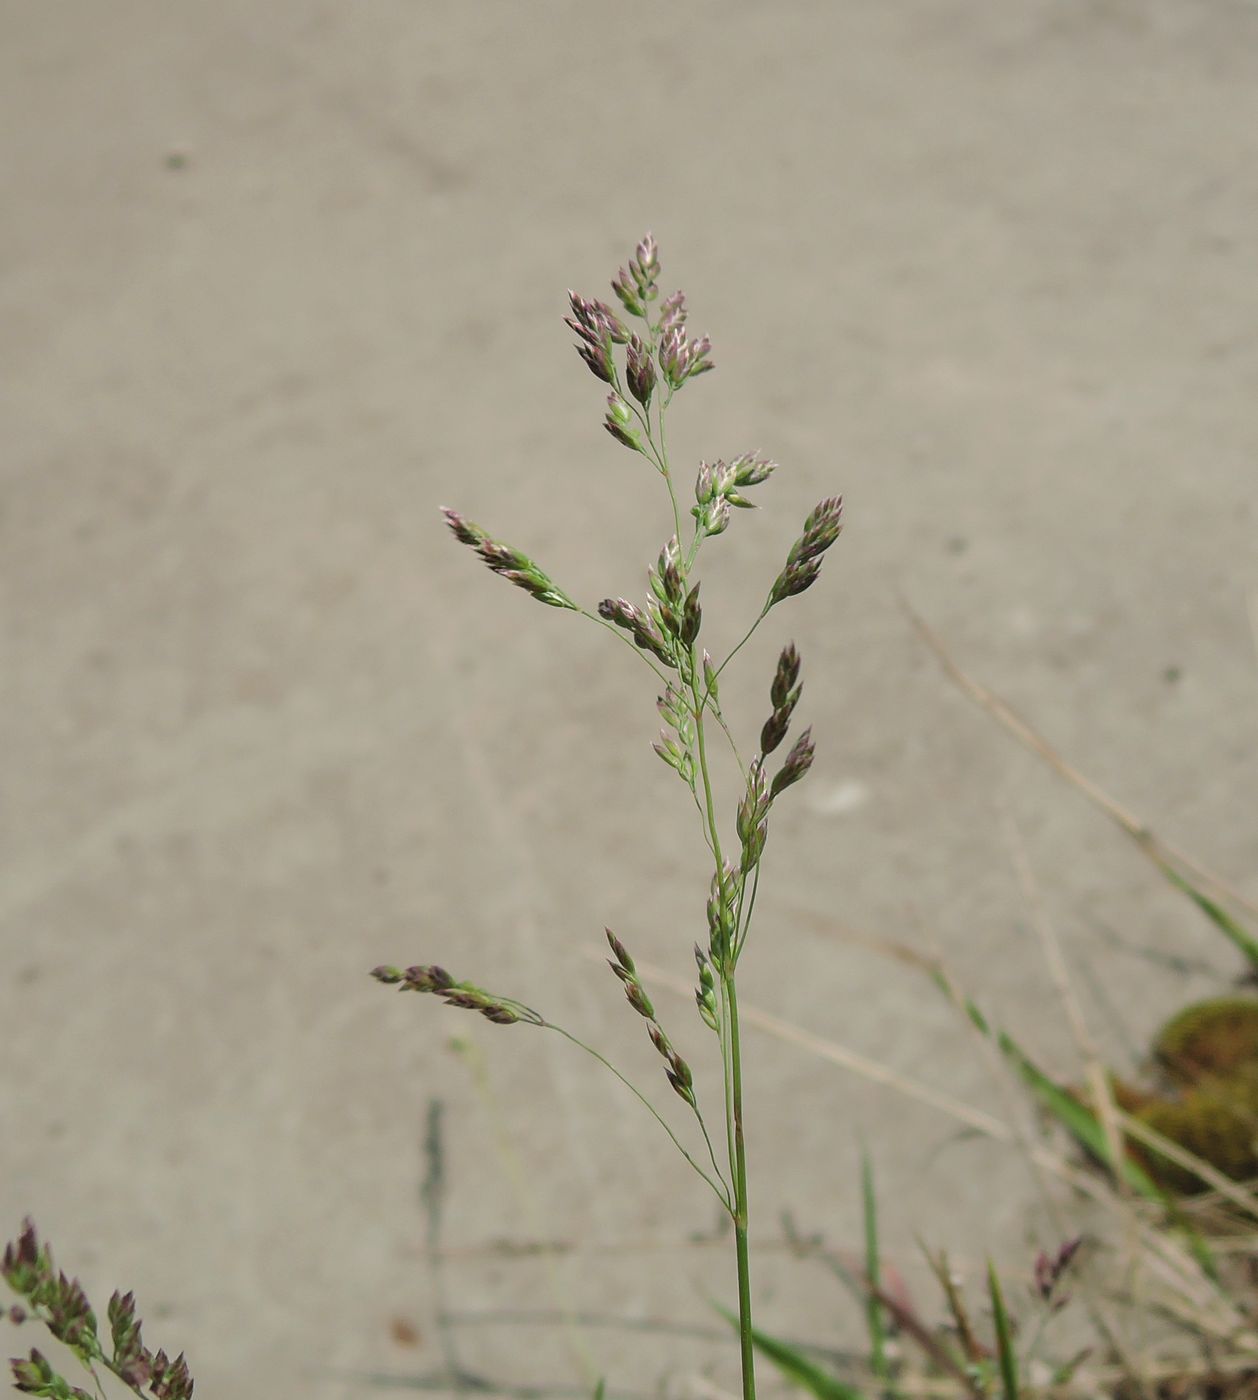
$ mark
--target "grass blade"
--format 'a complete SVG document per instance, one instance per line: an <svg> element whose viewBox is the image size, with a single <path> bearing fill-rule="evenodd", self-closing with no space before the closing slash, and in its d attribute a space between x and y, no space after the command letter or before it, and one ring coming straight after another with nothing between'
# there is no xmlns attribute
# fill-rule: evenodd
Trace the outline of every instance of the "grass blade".
<svg viewBox="0 0 1258 1400"><path fill-rule="evenodd" d="M1116 1168L1130 1186L1146 1198L1164 1207L1167 1203L1165 1195L1139 1164L1126 1158L1118 1165L1112 1162L1108 1139L1096 1114L1086 1107L1040 1070L1008 1033L1001 1031L996 1038L1001 1052L1044 1108L1097 1160Z"/></svg>
<svg viewBox="0 0 1258 1400"><path fill-rule="evenodd" d="M1097 1160L1114 1166L1107 1138L1099 1119L1036 1066L1029 1056L1007 1032L994 1030L984 1014L972 1000L960 994L939 971L931 973L936 984L962 1011L980 1033L995 1041L1002 1054L1045 1109ZM1166 1204L1165 1197L1150 1177L1137 1163L1124 1159L1118 1168L1130 1186L1148 1199L1162 1205Z"/></svg>
<svg viewBox="0 0 1258 1400"><path fill-rule="evenodd" d="M1242 953L1254 968L1258 968L1258 942L1244 928L1215 901L1198 889L1170 865L1154 856L1158 869L1172 885L1190 898L1215 925Z"/></svg>
<svg viewBox="0 0 1258 1400"><path fill-rule="evenodd" d="M1043 1073L1007 1033L1000 1031L997 1041L1002 1052L1048 1112L1060 1122L1092 1156L1102 1162L1110 1163L1108 1138L1097 1116ZM1144 1169L1130 1158L1125 1157L1119 1165L1123 1179L1143 1196L1158 1205L1182 1231L1189 1250L1208 1278L1217 1282L1219 1275L1217 1262L1206 1241L1185 1216L1172 1196L1162 1191Z"/></svg>
<svg viewBox="0 0 1258 1400"><path fill-rule="evenodd" d="M962 994L939 968L929 969L932 980L984 1036L994 1040L1003 1055L1045 1109L1098 1161L1113 1165L1108 1136L1097 1116L1039 1069L1007 1032L995 1032L985 1016L973 1001ZM1217 1284L1219 1277L1218 1264L1206 1241L1179 1208L1174 1198L1161 1190L1145 1170L1129 1157L1124 1156L1115 1174L1146 1199L1158 1205L1183 1233L1189 1252L1209 1280Z"/></svg>
<svg viewBox="0 0 1258 1400"><path fill-rule="evenodd" d="M753 1326L752 1337L755 1346L788 1379L802 1386L819 1400L865 1400L864 1394L860 1389L845 1382L825 1371L796 1347L770 1335ZM713 1304L737 1332L740 1324L738 1316L717 1304Z"/></svg>
<svg viewBox="0 0 1258 1400"><path fill-rule="evenodd" d="M1019 1390L1017 1357L1014 1348L1012 1333L999 1281L993 1264L988 1260L988 1281L992 1307L1001 1373L1004 1400L1018 1400Z"/></svg>
<svg viewBox="0 0 1258 1400"><path fill-rule="evenodd" d="M870 1284L866 1297L866 1316L870 1342L870 1367L874 1378L890 1391L891 1379L886 1352L886 1330L883 1309L878 1297L881 1286L881 1268L877 1218L877 1209L872 1164L866 1149L862 1148L862 1196L865 1244L865 1271Z"/></svg>

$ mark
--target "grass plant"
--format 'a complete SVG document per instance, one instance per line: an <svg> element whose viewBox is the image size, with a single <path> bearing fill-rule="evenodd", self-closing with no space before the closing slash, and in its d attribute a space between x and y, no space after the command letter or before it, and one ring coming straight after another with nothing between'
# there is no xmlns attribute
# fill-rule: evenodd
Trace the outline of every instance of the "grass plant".
<svg viewBox="0 0 1258 1400"><path fill-rule="evenodd" d="M378 966L372 974L384 984L428 994L505 1026L519 1024L556 1031L593 1056L632 1090L732 1220L743 1398L754 1400L755 1388L749 1224L750 1210L737 969L752 928L755 899L773 808L807 773L815 757L811 731L805 728L781 760L774 758L787 739L802 692L801 659L793 643L783 646L768 690L769 708L750 760L744 760L722 710L720 683L727 666L772 610L811 587L842 528L842 498L826 497L810 513L740 642L718 662L702 645L699 561L703 548L727 530L738 512L754 508L751 493L770 478L778 464L755 451L699 464L689 506L666 447L666 417L676 394L713 367L709 337L691 338L684 293L660 296L658 245L649 233L611 283L619 307L570 291L568 324L581 360L607 391L603 426L618 445L642 458L661 480L666 496L668 538L647 573L649 593L644 606L618 595L589 608L575 601L537 562L449 508L443 512L451 532L493 571L547 606L579 613L629 647L654 676L663 728L653 750L689 791L709 854L706 946L695 944L697 1013L715 1037L722 1123L710 1127L693 1069L674 1048L623 940L608 928L609 965L661 1058L667 1082L694 1116L704 1148L691 1151L645 1094L597 1051L536 1010L469 981L458 981L440 965ZM718 818L714 777L717 751L727 748L743 795L731 821Z"/></svg>

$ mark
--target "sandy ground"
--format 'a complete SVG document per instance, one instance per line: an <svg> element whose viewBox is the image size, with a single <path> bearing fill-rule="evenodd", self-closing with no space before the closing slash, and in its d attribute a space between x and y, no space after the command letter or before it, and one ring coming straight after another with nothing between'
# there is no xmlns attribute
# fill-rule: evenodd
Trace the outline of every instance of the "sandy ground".
<svg viewBox="0 0 1258 1400"><path fill-rule="evenodd" d="M920 978L839 937L844 926L930 948L1057 1073L1078 1072L1010 851L1023 842L1096 1035L1115 1064L1132 1064L1160 1014L1236 971L1233 955L1097 813L957 696L911 631L896 595L921 608L961 659L1157 829L1258 893L1255 853L1258 372L1258 8L1233 1L770 4L402 3L2 4L3 659L3 1107L0 1215L11 1232L29 1210L101 1303L115 1283L137 1290L153 1342L189 1351L201 1395L339 1400L441 1382L449 1351L491 1379L581 1393L600 1369L623 1394L732 1386L736 1359L704 1297L734 1297L710 1199L627 1094L563 1042L388 994L365 976L375 962L434 960L532 1003L613 1054L673 1112L653 1054L597 956L606 922L643 958L688 979L708 881L692 808L651 750L653 679L599 631L512 592L448 540L436 508L449 503L534 554L578 598L636 595L669 526L659 481L601 430L602 397L561 324L569 284L597 296L649 226L719 365L674 405L669 444L684 482L699 460L760 446L783 464L762 505L710 548L705 625L714 651L735 641L815 500L843 491L849 523L817 589L774 614L724 686L744 736L759 727L778 646L799 642L819 759L776 823L744 983L748 1002L980 1106L1005 1111L987 1062L950 1008ZM747 1085L757 1233L771 1243L782 1211L839 1243L855 1239L858 1139L877 1164L890 1247L910 1268L916 1233L974 1263L990 1250L1016 1272L1046 1227L1019 1155L961 1135L954 1121L752 1030ZM767 1249L757 1280L764 1325L824 1342L854 1335L855 1308L821 1273ZM435 1267L421 1191L430 1105L438 1102L445 1176ZM707 1034L664 989L657 1002L714 1103Z"/></svg>

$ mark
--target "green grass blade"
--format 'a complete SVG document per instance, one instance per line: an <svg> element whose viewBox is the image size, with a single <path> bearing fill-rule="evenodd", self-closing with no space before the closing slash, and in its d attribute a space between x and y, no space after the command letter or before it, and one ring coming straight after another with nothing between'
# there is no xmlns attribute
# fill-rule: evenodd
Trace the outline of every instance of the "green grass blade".
<svg viewBox="0 0 1258 1400"><path fill-rule="evenodd" d="M1019 1390L1017 1357L1014 1348L1011 1328L998 1278L990 1259L988 1265L988 1279L1001 1372L1004 1400L1018 1400Z"/></svg>
<svg viewBox="0 0 1258 1400"><path fill-rule="evenodd" d="M961 995L941 971L932 971L929 975L939 990L951 1001L957 1004L975 1027L985 1036L991 1036L991 1027L981 1009L970 999Z"/></svg>
<svg viewBox="0 0 1258 1400"><path fill-rule="evenodd" d="M1041 1103L1089 1152L1102 1162L1110 1162L1109 1141L1097 1116L1044 1074L1008 1034L1002 1031L997 1038L1000 1049ZM1179 1208L1173 1197L1162 1191L1144 1169L1130 1158L1124 1158L1120 1166L1124 1180L1144 1197L1157 1204L1182 1231L1188 1248L1207 1276L1217 1282L1219 1277L1217 1261L1205 1240Z"/></svg>
<svg viewBox="0 0 1258 1400"><path fill-rule="evenodd" d="M1092 1355L1093 1349L1090 1345L1083 1348L1061 1365L1054 1370L1051 1383L1055 1386L1066 1386L1072 1381L1079 1366Z"/></svg>
<svg viewBox="0 0 1258 1400"><path fill-rule="evenodd" d="M994 1033L986 1017L970 999L961 995L942 973L932 973L932 980L982 1034L994 1039L1002 1053L1041 1104L1088 1151L1099 1161L1109 1163L1110 1157L1109 1144L1101 1123L1094 1113L1076 1100L1039 1069L1007 1032ZM1219 1278L1218 1265L1207 1243L1178 1207L1173 1197L1163 1192L1144 1169L1125 1156L1119 1167L1124 1180L1141 1195L1160 1206L1181 1230L1191 1253L1207 1277L1216 1282ZM1168 867L1168 878L1179 879Z"/></svg>
<svg viewBox="0 0 1258 1400"><path fill-rule="evenodd" d="M1198 889L1168 864L1155 858L1155 862L1165 877L1171 884L1189 897L1215 925L1244 955L1253 966L1258 967L1258 942L1221 906Z"/></svg>
<svg viewBox="0 0 1258 1400"><path fill-rule="evenodd" d="M864 1393L859 1389L837 1378L817 1365L798 1348L772 1336L753 1326L752 1337L755 1346L788 1379L803 1387L820 1400L865 1400ZM737 1332L739 1326L739 1317L717 1304L713 1304Z"/></svg>
<svg viewBox="0 0 1258 1400"><path fill-rule="evenodd" d="M886 1386L890 1386L890 1372L886 1352L886 1330L883 1309L877 1292L881 1289L881 1269L876 1200L872 1164L867 1151L862 1147L862 1193L865 1245L865 1272L871 1286L866 1295L866 1316L870 1342L870 1363L872 1375Z"/></svg>
<svg viewBox="0 0 1258 1400"><path fill-rule="evenodd" d="M1000 1032L997 1039L1000 1050L1041 1104L1084 1148L1101 1162L1110 1163L1111 1156L1107 1137L1096 1114L1069 1094L1039 1069L1021 1047L1005 1032ZM1165 1195L1139 1164L1128 1159L1117 1165L1127 1183L1148 1199L1164 1207L1167 1203Z"/></svg>
<svg viewBox="0 0 1258 1400"><path fill-rule="evenodd" d="M1001 1052L1047 1111L1054 1117L1091 1153L1102 1162L1110 1162L1109 1145L1102 1127L1096 1116L1041 1071L1007 1032L994 1032L989 1021L973 1001L958 994L941 974L933 978L950 1000L960 1000L961 1009L979 1032L995 1040ZM1145 1171L1136 1163L1126 1159L1118 1166L1128 1184L1148 1199L1165 1206L1165 1197Z"/></svg>

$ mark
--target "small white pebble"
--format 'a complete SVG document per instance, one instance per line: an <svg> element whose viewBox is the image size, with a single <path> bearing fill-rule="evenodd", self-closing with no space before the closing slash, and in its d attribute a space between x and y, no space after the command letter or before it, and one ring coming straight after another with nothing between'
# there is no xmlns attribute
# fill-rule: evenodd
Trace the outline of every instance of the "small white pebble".
<svg viewBox="0 0 1258 1400"><path fill-rule="evenodd" d="M849 780L825 789L815 789L808 794L808 804L813 812L822 815L842 815L857 810L869 800L870 792L866 785L856 780Z"/></svg>

